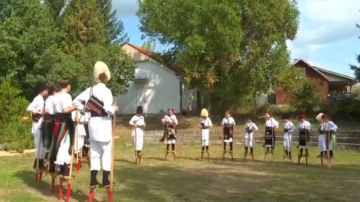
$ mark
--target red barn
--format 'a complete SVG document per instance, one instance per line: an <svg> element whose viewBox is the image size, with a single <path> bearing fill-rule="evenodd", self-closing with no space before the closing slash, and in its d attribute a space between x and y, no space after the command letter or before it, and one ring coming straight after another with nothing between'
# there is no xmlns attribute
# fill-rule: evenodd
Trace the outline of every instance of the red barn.
<svg viewBox="0 0 360 202"><path fill-rule="evenodd" d="M347 93L351 93L351 87L357 83L356 78L348 76L314 66L302 59L295 59L293 66L296 68L301 68L303 73L306 78L311 79L315 79L319 82L319 86L318 91L322 93L324 99L326 99L330 93L335 92ZM284 92L275 91L276 97L276 105L284 104L288 104L290 102L291 94Z"/></svg>

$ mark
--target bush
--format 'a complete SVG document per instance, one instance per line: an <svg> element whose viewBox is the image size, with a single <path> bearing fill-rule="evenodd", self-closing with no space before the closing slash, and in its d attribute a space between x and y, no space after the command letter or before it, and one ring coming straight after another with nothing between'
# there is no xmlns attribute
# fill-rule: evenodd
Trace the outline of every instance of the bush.
<svg viewBox="0 0 360 202"><path fill-rule="evenodd" d="M336 99L327 101L323 106L322 108L322 112L329 115L334 118L338 119L349 120L355 120L353 119L359 120L360 118L360 100L352 97L341 96L337 96Z"/></svg>
<svg viewBox="0 0 360 202"><path fill-rule="evenodd" d="M291 104L295 109L298 113L311 113L314 111L318 111L323 103L322 95L321 91L319 94L319 88L318 81L305 79L306 80L301 80L291 92L292 96L291 100Z"/></svg>
<svg viewBox="0 0 360 202"><path fill-rule="evenodd" d="M26 109L29 103L25 98L20 96L21 90L14 85L12 81L10 76L6 76L8 77L2 79L0 85L0 123L2 124L2 128L0 136L0 143L3 149L8 150L13 150L17 151L22 152L27 149L33 148L33 138L31 134L31 120L25 121L21 121L21 117L26 116L27 114Z"/></svg>

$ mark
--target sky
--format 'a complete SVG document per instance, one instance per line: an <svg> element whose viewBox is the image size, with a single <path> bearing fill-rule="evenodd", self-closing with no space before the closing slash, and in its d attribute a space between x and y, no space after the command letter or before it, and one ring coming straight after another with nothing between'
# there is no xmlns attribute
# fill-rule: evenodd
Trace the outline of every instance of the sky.
<svg viewBox="0 0 360 202"><path fill-rule="evenodd" d="M360 29L356 29L356 23L360 24L360 7L359 0L300 0L298 6L301 13L300 18L300 24L296 39L287 43L288 47L291 52L291 60L301 58L315 66L333 71L353 77L353 71L349 69L349 64L356 64L356 55L360 53ZM136 12L138 8L137 0L113 0L113 5L117 12L118 17L124 22L125 30L128 34L130 38L130 42L141 46L145 40L141 40L142 34L138 28L139 22L136 16ZM162 47L157 44L157 49L163 50L167 47Z"/></svg>

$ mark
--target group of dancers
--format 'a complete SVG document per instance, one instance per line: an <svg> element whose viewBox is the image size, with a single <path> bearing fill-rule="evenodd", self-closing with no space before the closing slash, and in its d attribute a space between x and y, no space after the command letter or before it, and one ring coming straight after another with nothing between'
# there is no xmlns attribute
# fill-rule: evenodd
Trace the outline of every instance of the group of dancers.
<svg viewBox="0 0 360 202"><path fill-rule="evenodd" d="M298 164L300 164L300 159L305 156L307 165L309 154L309 150L310 134L312 126L303 113L299 118L300 120L299 125L295 126L288 117L284 116L282 118L284 122L283 131L283 159L290 159L292 162L292 138L298 131ZM321 163L323 166L323 158L330 160L334 157L334 153L333 148L337 127L332 120L331 122L326 114L321 113L316 116L316 120L319 122L318 133L318 141L319 155L316 157L321 158ZM164 133L160 141L166 144L165 159L166 161L171 147L171 151L175 161L176 155L176 137L178 121L175 115L173 109L168 109L168 113L160 120L164 125ZM141 151L143 147L145 122L141 106L139 106L136 115L131 119L130 124L135 127L131 135L134 136L136 163L140 163L139 155L141 159ZM223 161L225 156L228 152L233 160L233 142L235 121L228 110L221 123L223 127L223 136L219 138L223 139ZM265 118L265 140L263 145L265 152L264 158L266 159L267 154L273 154L275 147L275 132L279 127L279 123L269 112L260 118ZM199 126L201 129L201 160L203 160L205 151L209 160L210 155L209 144L210 129L212 126L212 122L206 109L201 110ZM244 146L244 161L249 154L254 161L254 147L253 149L254 132L258 130L257 125L249 119L245 125ZM228 144L229 148L227 149Z"/></svg>
<svg viewBox="0 0 360 202"><path fill-rule="evenodd" d="M59 178L59 199L62 200L62 183L67 182L66 202L70 200L72 172L73 162L75 158L77 161L76 166L78 171L82 164L81 161L86 160L90 161L90 186L89 201L91 202L95 195L95 189L100 186L107 188L109 201L113 201L112 181L113 169L113 137L115 113L118 109L117 105L113 102L113 98L111 90L105 86L110 79L110 72L106 64L102 62L97 62L94 67L94 80L96 84L88 88L73 100L70 94L71 86L69 80L64 78L59 81L55 87L50 87L43 83L38 85L38 94L26 110L32 113L32 132L36 153L33 167L36 171L36 181L41 180L42 172L51 174L51 188L53 193L55 180ZM97 175L102 167L103 173L102 183L97 182Z"/></svg>

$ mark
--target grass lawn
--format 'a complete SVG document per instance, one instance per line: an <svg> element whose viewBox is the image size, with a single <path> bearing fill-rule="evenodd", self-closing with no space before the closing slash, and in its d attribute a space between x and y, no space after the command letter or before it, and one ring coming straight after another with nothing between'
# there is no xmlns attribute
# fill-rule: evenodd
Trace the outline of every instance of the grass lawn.
<svg viewBox="0 0 360 202"><path fill-rule="evenodd" d="M320 160L315 157L318 153L316 148L311 148L309 163L308 167L289 162L283 162L281 146L276 148L275 161L263 162L263 148L258 145L255 149L255 158L260 161L253 162L242 160L243 146L235 145L235 161L231 162L228 158L222 162L222 145L211 145L211 160L199 161L200 151L199 145L194 144L188 145L178 145L177 152L178 157L174 163L170 153L168 161L164 161L164 144L144 146L142 165L134 165L133 147L127 147L125 143L131 141L130 137L123 136L116 140L115 173L115 201L120 202L236 202L242 201L247 202L333 202L337 201L346 202L358 201L360 197L359 187L360 183L360 154L353 151L336 151L331 170L320 166ZM46 175L40 184L35 184L34 173L31 167L33 162L33 154L26 154L21 156L5 157L0 157L0 202L27 202L57 201L57 193L50 194L50 178ZM89 168L84 166L73 180L72 201L87 201L89 179ZM97 189L96 201L106 201L105 190ZM101 173L97 178L101 181ZM292 153L297 154L296 148ZM271 160L271 155L267 158Z"/></svg>

